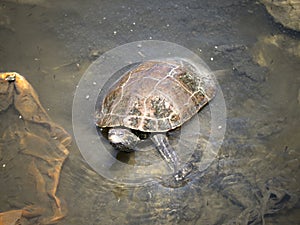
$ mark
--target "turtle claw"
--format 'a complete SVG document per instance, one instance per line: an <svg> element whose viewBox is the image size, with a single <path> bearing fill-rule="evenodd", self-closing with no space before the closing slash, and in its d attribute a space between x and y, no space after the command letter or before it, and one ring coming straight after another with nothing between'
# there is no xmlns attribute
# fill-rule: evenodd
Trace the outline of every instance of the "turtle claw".
<svg viewBox="0 0 300 225"><path fill-rule="evenodd" d="M193 171L194 167L194 165L190 162L187 163L179 170L174 174L174 177L176 181L181 181L187 178L188 175Z"/></svg>
<svg viewBox="0 0 300 225"><path fill-rule="evenodd" d="M162 177L160 184L166 187L171 188L179 188L184 186L189 182L191 178L190 179L191 174L194 169L195 166L190 162L185 164L184 165L184 166L180 169L176 171L177 172L171 175L171 176L169 175L165 177Z"/></svg>

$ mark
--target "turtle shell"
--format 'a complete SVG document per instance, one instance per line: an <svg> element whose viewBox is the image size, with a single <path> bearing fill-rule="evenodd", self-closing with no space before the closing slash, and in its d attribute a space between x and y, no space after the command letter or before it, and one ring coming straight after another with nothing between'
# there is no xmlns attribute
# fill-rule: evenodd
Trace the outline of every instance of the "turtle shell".
<svg viewBox="0 0 300 225"><path fill-rule="evenodd" d="M202 71L197 70L194 66L186 61L180 60L166 60L162 61L147 61L140 64L123 75L109 90L103 99L98 115L97 126L102 127L115 127L120 126L142 131L147 132L164 132L180 126L194 115L208 102L214 97L216 91L215 84L208 70Z"/></svg>

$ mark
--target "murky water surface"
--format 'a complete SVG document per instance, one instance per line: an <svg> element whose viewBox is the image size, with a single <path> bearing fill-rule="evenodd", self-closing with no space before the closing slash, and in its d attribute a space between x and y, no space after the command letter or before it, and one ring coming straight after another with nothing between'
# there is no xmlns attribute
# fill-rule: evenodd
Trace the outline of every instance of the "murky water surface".
<svg viewBox="0 0 300 225"><path fill-rule="evenodd" d="M87 68L98 56L110 49L129 42L149 39L169 41L182 45L196 53L215 71L223 71L217 77L225 98L227 109L227 128L225 138L218 157L207 171L193 175L190 181L182 187L172 188L155 181L137 186L131 186L113 183L94 172L84 160L74 141L69 148L70 154L63 167L58 192L68 210L67 216L57 224L224 224L236 219L240 225L251 221L260 221L256 224L299 224L299 187L300 175L299 171L300 131L300 78L299 33L284 29L273 21L262 5L251 1L174 1L170 2L154 1L82 1L30 0L16 1L0 1L0 71L17 71L29 81L38 93L41 102L53 120L72 134L72 103L77 84ZM0 156L1 168L0 196L6 196L0 204L0 212L16 208L20 205L29 204L35 193L21 178L27 175L26 170L20 166L20 155L16 161L10 153L12 144L6 144L2 137ZM14 113L12 110L0 114L1 133L6 129L3 125L8 113ZM3 191L8 183L16 193ZM1 166L8 157L12 159L6 168ZM132 163L137 155L126 158L128 163ZM8 168L14 168L9 175L3 170ZM26 192L18 193L19 187L23 187ZM207 114L206 107L202 114Z"/></svg>

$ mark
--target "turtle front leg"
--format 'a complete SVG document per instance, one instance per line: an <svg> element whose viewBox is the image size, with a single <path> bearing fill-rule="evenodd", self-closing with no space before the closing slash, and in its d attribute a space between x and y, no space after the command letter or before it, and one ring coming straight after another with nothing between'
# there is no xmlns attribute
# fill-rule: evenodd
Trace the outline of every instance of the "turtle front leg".
<svg viewBox="0 0 300 225"><path fill-rule="evenodd" d="M170 144L166 135L162 134L156 134L151 137L151 138L157 149L162 156L167 162L168 166L172 169L174 173L173 176L175 182L179 182L185 180L185 179L192 171L194 167L194 165L192 161L189 162L179 167L180 162L178 158L177 154L173 148Z"/></svg>
<svg viewBox="0 0 300 225"><path fill-rule="evenodd" d="M178 170L178 165L179 163L177 155L175 151L171 145L170 144L166 135L162 134L156 134L152 136L151 139L155 145L157 149L162 156L166 161L169 167L175 172Z"/></svg>

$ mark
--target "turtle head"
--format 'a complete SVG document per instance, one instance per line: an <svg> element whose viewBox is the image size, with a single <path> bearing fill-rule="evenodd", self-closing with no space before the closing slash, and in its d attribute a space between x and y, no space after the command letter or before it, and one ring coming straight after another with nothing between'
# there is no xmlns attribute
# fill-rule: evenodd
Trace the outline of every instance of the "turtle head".
<svg viewBox="0 0 300 225"><path fill-rule="evenodd" d="M123 151L129 152L134 150L134 148L140 140L140 138L138 137L128 129L124 128L111 128L108 133L108 138L112 145L118 149L118 150Z"/></svg>

